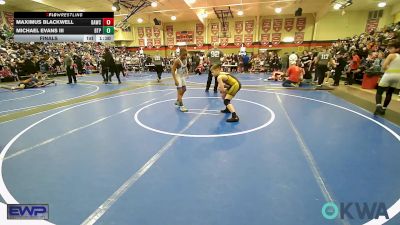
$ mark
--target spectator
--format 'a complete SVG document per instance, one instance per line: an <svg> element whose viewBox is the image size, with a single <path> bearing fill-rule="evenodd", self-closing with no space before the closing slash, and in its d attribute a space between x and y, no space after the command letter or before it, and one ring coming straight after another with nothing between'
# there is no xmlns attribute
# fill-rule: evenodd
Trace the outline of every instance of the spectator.
<svg viewBox="0 0 400 225"><path fill-rule="evenodd" d="M283 61L281 62L282 66L281 70L283 71L287 71L287 70L289 66L289 56L288 52L285 52L281 59Z"/></svg>
<svg viewBox="0 0 400 225"><path fill-rule="evenodd" d="M334 82L333 86L339 86L340 79L345 67L347 62L346 58L347 58L346 54L344 54L344 49L342 52L342 50L338 52L335 57L336 58L335 62L336 62L335 74L334 78Z"/></svg>
<svg viewBox="0 0 400 225"><path fill-rule="evenodd" d="M249 70L249 65L250 59L248 55L247 54L242 57L243 61L244 72L248 72Z"/></svg>
<svg viewBox="0 0 400 225"><path fill-rule="evenodd" d="M361 61L360 57L358 55L357 51L353 51L350 65L350 71L347 72L347 83L346 81L345 85L352 85L354 81L354 77L355 73L359 72L359 68Z"/></svg>
<svg viewBox="0 0 400 225"><path fill-rule="evenodd" d="M283 82L282 86L285 87L299 87L301 83L302 77L304 73L304 70L298 65L300 65L300 61L296 66L296 63L292 61L291 62L291 66L288 68L287 73L288 78Z"/></svg>
<svg viewBox="0 0 400 225"><path fill-rule="evenodd" d="M296 53L294 52L293 51L289 57L289 65L292 65L297 63L298 59L298 57Z"/></svg>

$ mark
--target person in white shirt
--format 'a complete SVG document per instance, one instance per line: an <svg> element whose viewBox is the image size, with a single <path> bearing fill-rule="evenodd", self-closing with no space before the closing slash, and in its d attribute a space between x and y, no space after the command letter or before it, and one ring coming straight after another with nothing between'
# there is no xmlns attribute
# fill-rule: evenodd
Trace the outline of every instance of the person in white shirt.
<svg viewBox="0 0 400 225"><path fill-rule="evenodd" d="M298 59L297 53L296 55L295 52L292 52L291 56L290 54L289 57L289 65L292 65L297 63Z"/></svg>
<svg viewBox="0 0 400 225"><path fill-rule="evenodd" d="M240 48L240 50L239 55L244 56L242 55L246 55L246 47L242 44Z"/></svg>
<svg viewBox="0 0 400 225"><path fill-rule="evenodd" d="M389 56L385 60L383 66L384 74L378 85L376 96L376 109L373 115L384 115L387 108L391 100L393 92L397 89L400 89L400 41L396 41L387 45L390 52ZM381 105L382 101L382 95L386 90L386 95L383 106Z"/></svg>

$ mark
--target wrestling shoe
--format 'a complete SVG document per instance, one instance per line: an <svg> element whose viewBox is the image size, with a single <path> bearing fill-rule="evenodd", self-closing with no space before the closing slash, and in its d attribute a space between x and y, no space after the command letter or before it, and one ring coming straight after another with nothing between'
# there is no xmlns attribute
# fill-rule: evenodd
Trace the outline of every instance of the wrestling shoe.
<svg viewBox="0 0 400 225"><path fill-rule="evenodd" d="M180 106L180 111L183 112L188 112L188 110L185 106L181 105L183 106Z"/></svg>
<svg viewBox="0 0 400 225"><path fill-rule="evenodd" d="M237 116L235 117L233 117L226 120L226 122L238 122L239 121L239 117Z"/></svg>

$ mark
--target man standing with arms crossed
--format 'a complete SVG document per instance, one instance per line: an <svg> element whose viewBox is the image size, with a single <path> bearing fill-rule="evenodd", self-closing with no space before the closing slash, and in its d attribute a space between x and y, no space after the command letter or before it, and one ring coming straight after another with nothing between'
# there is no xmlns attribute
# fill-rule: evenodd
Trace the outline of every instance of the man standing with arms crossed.
<svg viewBox="0 0 400 225"><path fill-rule="evenodd" d="M210 63L209 68L210 68L207 81L206 90L204 91L208 92L211 85L212 80L213 76L212 74L211 67L215 65L221 65L221 59L224 55L222 51L218 49L218 43L214 43L214 48L208 52L207 56L208 60ZM214 93L217 93L218 84L217 77L214 77L215 81L214 89Z"/></svg>

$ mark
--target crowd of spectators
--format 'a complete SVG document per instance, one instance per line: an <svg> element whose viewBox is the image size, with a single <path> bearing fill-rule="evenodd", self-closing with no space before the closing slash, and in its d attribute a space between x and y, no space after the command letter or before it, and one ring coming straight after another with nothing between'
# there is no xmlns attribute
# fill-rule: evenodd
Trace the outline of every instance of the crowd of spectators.
<svg viewBox="0 0 400 225"><path fill-rule="evenodd" d="M13 41L12 33L4 27L0 32L1 41L0 56L0 77L12 76L16 79L40 72L51 75L65 74L64 58L68 56L72 58L74 71L77 75L99 71L105 47L109 49L111 54L120 61L124 69L142 71L151 68L153 58L144 54L143 49L132 53L125 48L118 48L100 43L17 43ZM338 85L341 76L346 75L346 84L350 85L362 78L364 74L378 75L382 73L381 64L388 52L386 46L389 41L400 37L400 23L396 23L381 30L362 34L335 42L326 50L331 54L334 63L329 65L328 76L335 78L333 85ZM226 54L222 62L224 70L236 72L266 73L283 75L278 77L272 76L271 79L275 80L284 79L287 70L290 66L295 64L303 69L302 79L309 81L313 79L312 75L315 69L315 59L322 50L318 49L310 49L301 53L291 52L286 52L280 56L274 51L246 54ZM197 53L189 56L190 71L202 74L208 67L208 63L203 54ZM170 69L174 56L163 59L166 72Z"/></svg>

